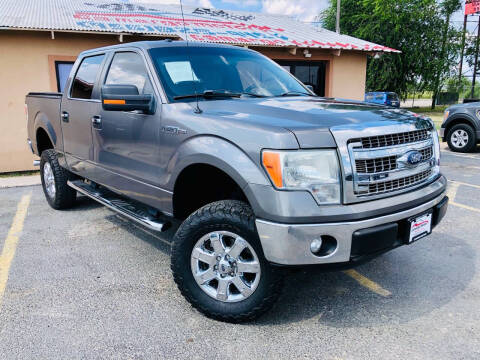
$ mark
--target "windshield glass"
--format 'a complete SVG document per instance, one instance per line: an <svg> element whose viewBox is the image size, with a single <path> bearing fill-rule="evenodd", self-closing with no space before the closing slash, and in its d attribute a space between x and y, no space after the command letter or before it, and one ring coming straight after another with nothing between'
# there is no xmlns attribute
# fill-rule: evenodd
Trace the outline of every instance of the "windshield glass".
<svg viewBox="0 0 480 360"><path fill-rule="evenodd" d="M396 93L388 93L387 95L387 99L393 101L398 101L398 97Z"/></svg>
<svg viewBox="0 0 480 360"><path fill-rule="evenodd" d="M201 94L206 91L213 91L266 96L281 96L287 94L309 94L307 90L289 73L271 60L257 53L243 49L216 47L199 47L195 46L187 47L174 46L149 49L150 53L169 100L174 101L176 97L194 94ZM187 98L180 101L188 101Z"/></svg>

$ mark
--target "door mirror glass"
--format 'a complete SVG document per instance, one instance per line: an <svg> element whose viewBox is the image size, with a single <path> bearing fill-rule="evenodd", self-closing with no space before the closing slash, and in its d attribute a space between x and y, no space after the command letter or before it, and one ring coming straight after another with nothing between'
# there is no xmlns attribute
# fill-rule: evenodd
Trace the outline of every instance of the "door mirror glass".
<svg viewBox="0 0 480 360"><path fill-rule="evenodd" d="M101 91L102 106L105 111L129 111L140 110L147 114L154 114L154 98L152 94L140 94L136 85L128 85L117 84L113 85L103 85Z"/></svg>

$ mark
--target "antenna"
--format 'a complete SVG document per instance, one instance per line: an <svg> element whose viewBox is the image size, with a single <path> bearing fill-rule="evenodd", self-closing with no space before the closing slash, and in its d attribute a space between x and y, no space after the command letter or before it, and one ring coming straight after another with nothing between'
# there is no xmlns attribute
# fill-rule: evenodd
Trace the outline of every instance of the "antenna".
<svg viewBox="0 0 480 360"><path fill-rule="evenodd" d="M187 43L187 49L188 57L190 62L190 66L192 74L192 80L194 85L194 89L196 101L196 106L194 110L194 112L198 114L202 113L202 111L199 106L199 97L197 91L197 87L195 83L195 76L192 65L192 60L190 55L189 46L189 42L188 35L185 22L183 7L183 3L182 0L178 0L180 1L181 12L186 43Z"/></svg>

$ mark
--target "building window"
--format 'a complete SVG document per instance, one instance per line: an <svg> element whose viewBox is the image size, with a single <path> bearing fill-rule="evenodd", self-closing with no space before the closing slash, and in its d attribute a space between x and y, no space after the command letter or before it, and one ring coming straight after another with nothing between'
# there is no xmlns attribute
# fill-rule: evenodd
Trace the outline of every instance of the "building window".
<svg viewBox="0 0 480 360"><path fill-rule="evenodd" d="M57 84L57 91L59 92L63 92L71 70L74 64L74 62L68 61L55 61L55 69Z"/></svg>
<svg viewBox="0 0 480 360"><path fill-rule="evenodd" d="M313 88L315 93L320 96L325 96L326 78L326 73L327 69L326 67L327 61L291 61L279 60L278 62L283 68L291 73L298 79L306 85L311 85Z"/></svg>

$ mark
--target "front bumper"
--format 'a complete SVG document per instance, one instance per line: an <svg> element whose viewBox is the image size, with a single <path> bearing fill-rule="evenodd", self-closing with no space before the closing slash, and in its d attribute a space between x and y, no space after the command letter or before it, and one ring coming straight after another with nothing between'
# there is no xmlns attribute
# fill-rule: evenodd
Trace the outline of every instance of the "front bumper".
<svg viewBox="0 0 480 360"><path fill-rule="evenodd" d="M356 260L356 258L386 251L406 243L405 236L405 228L408 218L420 214L429 210L433 210L433 220L432 227L438 224L445 214L448 202L444 191L433 199L407 210L359 221L318 224L283 224L260 220L256 220L256 224L265 257L270 262L283 265L302 265L346 263ZM316 256L309 250L312 240L321 236L327 236L336 240L336 247L334 251L324 256Z"/></svg>

